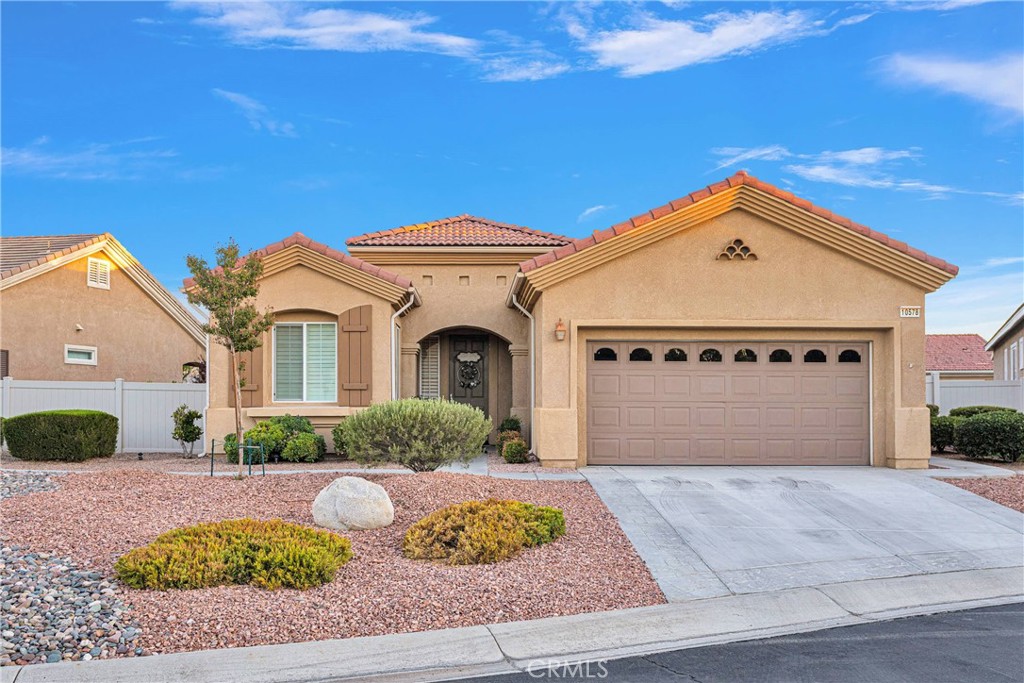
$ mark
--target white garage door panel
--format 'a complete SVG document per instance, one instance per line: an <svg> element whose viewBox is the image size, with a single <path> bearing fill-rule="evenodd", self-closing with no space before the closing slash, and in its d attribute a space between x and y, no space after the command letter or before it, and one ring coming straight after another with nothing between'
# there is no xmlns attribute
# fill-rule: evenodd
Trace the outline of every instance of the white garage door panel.
<svg viewBox="0 0 1024 683"><path fill-rule="evenodd" d="M868 351L865 343L806 342L785 344L716 342L592 342L588 344L587 418L588 460L591 464L813 464L858 465L870 464Z"/></svg>

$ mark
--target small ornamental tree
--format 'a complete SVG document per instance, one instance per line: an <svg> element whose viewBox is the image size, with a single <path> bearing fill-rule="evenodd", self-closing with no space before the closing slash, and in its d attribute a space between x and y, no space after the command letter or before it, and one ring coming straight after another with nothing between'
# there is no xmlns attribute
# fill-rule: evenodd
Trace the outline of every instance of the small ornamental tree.
<svg viewBox="0 0 1024 683"><path fill-rule="evenodd" d="M180 443L184 457L189 458L193 457L194 445L203 435L202 429L196 422L203 416L200 412L192 409L186 404L182 404L173 412L172 417L174 425L172 433L172 437Z"/></svg>
<svg viewBox="0 0 1024 683"><path fill-rule="evenodd" d="M202 307L209 313L210 321L202 326L204 331L228 350L232 372L232 388L234 395L235 430L238 445L243 443L241 412L241 394L243 365L240 354L259 348L262 344L262 334L273 326L272 311L257 311L254 301L259 292L258 281L263 271L262 261L253 254L240 261L238 245L231 239L227 244L216 249L216 269L212 270L205 259L194 255L187 256L187 265L192 275L193 285L186 291L189 303ZM238 458L238 477L244 476L243 465L245 458Z"/></svg>

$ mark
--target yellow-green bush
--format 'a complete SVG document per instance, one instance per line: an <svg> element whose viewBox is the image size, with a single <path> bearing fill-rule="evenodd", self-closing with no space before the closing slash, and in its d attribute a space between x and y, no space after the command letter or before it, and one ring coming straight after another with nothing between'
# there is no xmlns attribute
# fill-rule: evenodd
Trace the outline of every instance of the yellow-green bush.
<svg viewBox="0 0 1024 683"><path fill-rule="evenodd" d="M517 501L489 499L485 501L469 501L438 510L418 521L407 531L403 543L403 552L408 558L431 560L457 565L494 563L511 557L524 548L550 542L565 534L565 523L562 509L538 506Z"/></svg>
<svg viewBox="0 0 1024 683"><path fill-rule="evenodd" d="M238 519L197 525L173 530L160 535L149 545L130 551L116 560L115 569L118 579L129 586L142 589L190 589L233 584L252 584L266 589L291 588L306 589L331 581L338 569L352 558L350 540L332 533L277 520Z"/></svg>

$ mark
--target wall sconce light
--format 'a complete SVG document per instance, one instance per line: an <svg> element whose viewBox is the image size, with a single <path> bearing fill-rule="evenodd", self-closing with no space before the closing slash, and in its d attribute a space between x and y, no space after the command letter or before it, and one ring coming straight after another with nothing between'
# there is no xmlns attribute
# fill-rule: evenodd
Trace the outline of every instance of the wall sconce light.
<svg viewBox="0 0 1024 683"><path fill-rule="evenodd" d="M556 340L560 341L564 341L566 337L567 329L563 321L559 319L555 327L555 334Z"/></svg>
<svg viewBox="0 0 1024 683"><path fill-rule="evenodd" d="M75 330L76 332L80 332L84 330L84 327L80 324L76 324L75 326Z"/></svg>

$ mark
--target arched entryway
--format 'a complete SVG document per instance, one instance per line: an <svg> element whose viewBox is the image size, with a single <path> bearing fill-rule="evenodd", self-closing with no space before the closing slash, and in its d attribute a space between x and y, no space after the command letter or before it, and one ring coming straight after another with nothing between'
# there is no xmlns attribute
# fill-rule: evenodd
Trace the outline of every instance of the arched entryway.
<svg viewBox="0 0 1024 683"><path fill-rule="evenodd" d="M402 395L426 398L442 398L468 404L480 409L490 418L494 426L490 440L495 440L497 426L513 412L513 387L514 377L513 358L508 340L488 330L471 327L456 327L436 331L420 339L417 344L403 347L404 355L416 355L415 372L413 376L411 357L403 365Z"/></svg>

